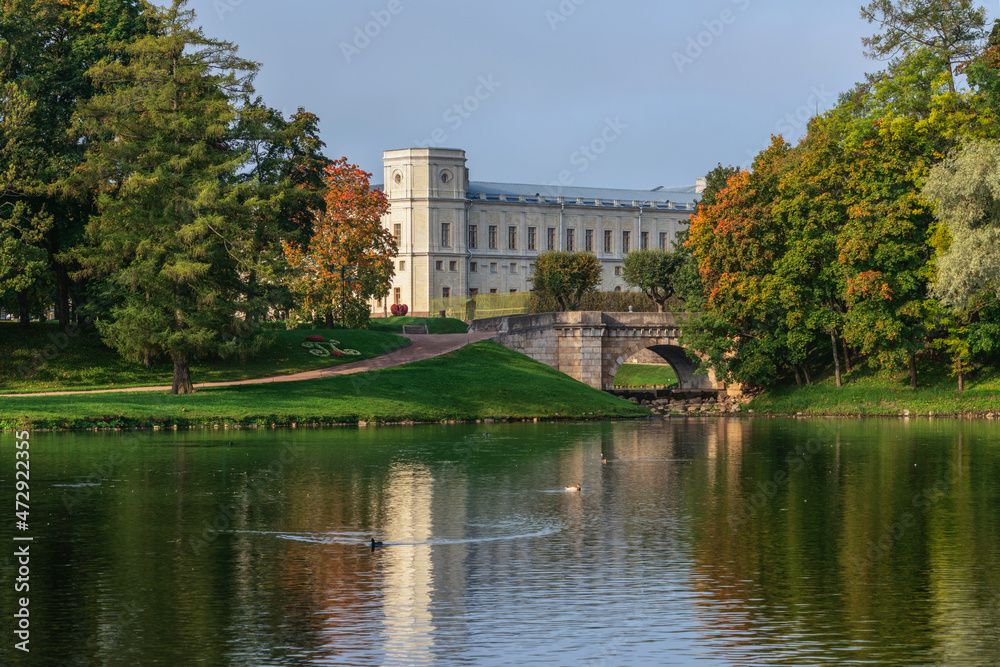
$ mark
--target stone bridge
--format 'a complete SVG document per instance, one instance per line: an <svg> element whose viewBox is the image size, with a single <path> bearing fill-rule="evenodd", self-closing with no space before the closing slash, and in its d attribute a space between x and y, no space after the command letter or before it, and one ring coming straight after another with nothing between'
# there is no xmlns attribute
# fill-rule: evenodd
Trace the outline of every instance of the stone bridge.
<svg viewBox="0 0 1000 667"><path fill-rule="evenodd" d="M508 348L523 353L597 389L612 390L615 375L623 363L637 353L647 349L658 355L675 370L681 390L727 391L725 384L718 381L712 371L705 375L696 373L699 364L691 359L678 340L680 332L672 313L612 313L577 311L499 317L473 320L470 331L497 331L496 342Z"/></svg>

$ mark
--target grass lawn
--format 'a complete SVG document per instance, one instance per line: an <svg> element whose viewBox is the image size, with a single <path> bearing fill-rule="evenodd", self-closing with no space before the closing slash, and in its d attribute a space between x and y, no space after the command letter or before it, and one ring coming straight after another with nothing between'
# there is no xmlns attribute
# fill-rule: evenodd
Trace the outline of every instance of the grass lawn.
<svg viewBox="0 0 1000 667"><path fill-rule="evenodd" d="M402 325L427 325L429 334L467 333L469 325L459 319L449 318L402 316L393 316L386 318L371 318L371 330L398 333L402 333Z"/></svg>
<svg viewBox="0 0 1000 667"><path fill-rule="evenodd" d="M1000 372L991 368L980 369L965 379L965 392L957 392L957 380L943 367L925 362L918 365L918 389L910 390L908 374L866 370L845 374L842 388L837 388L833 377L826 377L812 386L783 386L775 388L754 399L748 406L756 412L783 414L866 416L896 416L907 410L913 415L939 415L1000 413Z"/></svg>
<svg viewBox="0 0 1000 667"><path fill-rule="evenodd" d="M483 418L558 418L645 417L650 411L579 382L545 365L489 341L481 341L446 355L399 367L351 375L299 382L204 389L192 395L178 396L159 392L37 397L0 397L0 428L74 428L191 425L234 425L307 423L354 423L358 421L410 421L471 420Z"/></svg>
<svg viewBox="0 0 1000 667"><path fill-rule="evenodd" d="M677 384L677 378L671 366L665 364L661 365L631 364L623 364L619 369L614 379L614 387L619 388L666 386Z"/></svg>
<svg viewBox="0 0 1000 667"><path fill-rule="evenodd" d="M25 331L15 324L1 323L0 328L0 393L34 392L52 390L113 388L172 384L173 367L169 362L157 362L149 366L121 359L115 351L106 347L94 331L82 332L71 338L62 333L57 324L34 324ZM196 362L191 369L194 383L238 380L324 368L376 356L405 345L408 340L392 333L379 331L325 330L264 331L273 340L258 356L242 361L237 359ZM306 336L314 334L338 341L340 349L353 349L361 352L361 356L316 357L301 346ZM56 352L49 361L40 365L34 359L47 349ZM26 379L20 368L35 369L35 373Z"/></svg>

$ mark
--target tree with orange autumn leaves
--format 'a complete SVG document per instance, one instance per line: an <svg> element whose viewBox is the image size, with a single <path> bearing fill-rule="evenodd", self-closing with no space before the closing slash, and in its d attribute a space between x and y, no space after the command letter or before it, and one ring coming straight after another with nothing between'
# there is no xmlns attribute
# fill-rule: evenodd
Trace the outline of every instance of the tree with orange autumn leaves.
<svg viewBox="0 0 1000 667"><path fill-rule="evenodd" d="M806 136L793 148L778 136L756 159L751 169L736 173L692 219L688 247L696 257L705 295L700 314L688 320L683 327L685 343L706 356L715 369L730 380L765 387L793 374L798 381L810 382L810 368L832 367L839 387L842 369L850 370L852 355L879 369L907 368L912 388L917 386L917 359L948 326L929 288L935 280L934 208L921 189L932 167L971 138L997 135L996 112L977 91L951 92L946 62L931 52L919 51L842 96L838 106L811 121Z"/></svg>
<svg viewBox="0 0 1000 667"><path fill-rule="evenodd" d="M393 258L397 251L395 240L380 221L390 208L385 193L370 188L370 174L341 158L326 168L324 179L326 189L324 193L325 211L315 211L312 234L306 243L284 241L282 245L289 268L285 283L300 300L302 309L324 314L328 326L332 326L335 315L349 328L367 328L371 299L386 298L395 272Z"/></svg>

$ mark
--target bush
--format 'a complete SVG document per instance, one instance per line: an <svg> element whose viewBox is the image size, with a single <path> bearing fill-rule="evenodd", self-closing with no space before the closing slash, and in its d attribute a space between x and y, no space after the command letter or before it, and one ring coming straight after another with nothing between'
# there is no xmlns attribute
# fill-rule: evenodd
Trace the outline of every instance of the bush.
<svg viewBox="0 0 1000 667"><path fill-rule="evenodd" d="M390 307L390 311L393 316L405 316L408 311L408 306L405 304L392 304Z"/></svg>
<svg viewBox="0 0 1000 667"><path fill-rule="evenodd" d="M579 310L585 311L626 312L631 305L634 312L657 312L658 308L655 302L643 293L639 292L592 292L584 295L579 306ZM532 291L529 307L529 312L533 314L560 311L559 305L555 298L548 293Z"/></svg>
<svg viewBox="0 0 1000 667"><path fill-rule="evenodd" d="M594 253L584 252L549 251L539 254L536 259L534 275L530 280L534 291L547 292L554 298L560 310L579 310L584 295L595 290L600 283L602 267Z"/></svg>

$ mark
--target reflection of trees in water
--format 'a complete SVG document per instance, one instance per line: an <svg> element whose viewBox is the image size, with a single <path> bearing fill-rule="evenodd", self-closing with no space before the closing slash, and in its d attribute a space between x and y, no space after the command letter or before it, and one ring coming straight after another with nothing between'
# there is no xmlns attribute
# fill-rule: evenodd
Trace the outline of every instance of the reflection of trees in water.
<svg viewBox="0 0 1000 667"><path fill-rule="evenodd" d="M815 643L817 653L839 650L848 642L863 648L850 655L887 660L913 658L915 647L926 647L927 661L960 662L990 656L988 662L1000 659L995 639L999 620L989 610L993 591L1000 586L1000 542L997 494L1000 462L990 424L877 421L821 421L755 420L753 431L745 433L737 448L716 438L685 485L686 508L695 518L691 532L696 544L693 584L701 593L706 629L749 648L764 635L780 643L793 628L795 637Z"/></svg>

